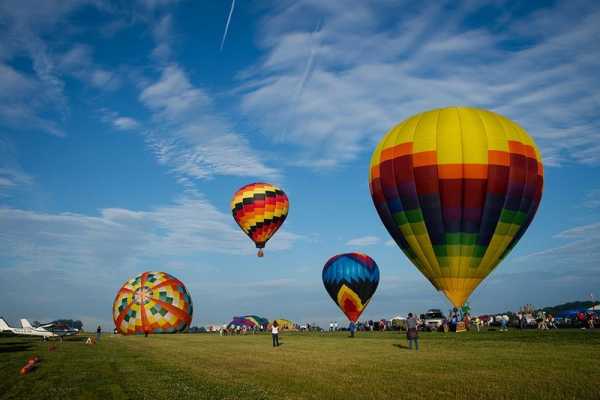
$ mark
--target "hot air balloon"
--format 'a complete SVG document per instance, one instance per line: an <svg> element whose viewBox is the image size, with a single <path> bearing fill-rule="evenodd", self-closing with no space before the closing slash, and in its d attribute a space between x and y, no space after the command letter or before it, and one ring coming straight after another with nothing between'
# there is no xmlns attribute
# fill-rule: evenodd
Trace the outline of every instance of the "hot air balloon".
<svg viewBox="0 0 600 400"><path fill-rule="evenodd" d="M366 307L377 287L379 282L379 269L375 261L365 254L357 253L347 253L334 256L328 260L323 269L322 274L323 283L328 293L344 313L350 321L356 322Z"/></svg>
<svg viewBox="0 0 600 400"><path fill-rule="evenodd" d="M424 112L413 116L391 129L378 144L372 156L369 179L373 202L384 225L399 247L436 289L442 291L455 307L460 307L479 284L491 272L516 244L532 221L540 203L543 186L543 167L540 153L533 140L519 125L500 115L486 110L466 107L451 107Z"/></svg>
<svg viewBox="0 0 600 400"><path fill-rule="evenodd" d="M113 304L113 320L118 331L123 334L172 333L185 331L191 324L193 311L192 300L183 283L174 277L164 272L145 272L126 282L118 292Z"/></svg>
<svg viewBox="0 0 600 400"><path fill-rule="evenodd" d="M266 243L280 227L286 219L288 213L289 203L287 196L281 189L273 185L266 183L254 183L244 186L235 193L231 202L231 206L233 217L240 227L251 239L259 250L258 254L259 258L263 256L263 249Z"/></svg>

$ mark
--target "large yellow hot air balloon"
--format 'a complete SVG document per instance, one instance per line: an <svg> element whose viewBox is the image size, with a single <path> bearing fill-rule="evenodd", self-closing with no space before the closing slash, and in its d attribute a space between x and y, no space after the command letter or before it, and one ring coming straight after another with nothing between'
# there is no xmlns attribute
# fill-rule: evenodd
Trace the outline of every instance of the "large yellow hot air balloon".
<svg viewBox="0 0 600 400"><path fill-rule="evenodd" d="M391 129L378 144L372 156L369 179L372 198L381 219L391 236L411 261L436 288L444 293L455 307L460 307L474 290L508 253L522 236L533 219L540 202L543 188L543 167L540 153L533 140L519 125L500 115L486 110L466 107L450 107L424 112L411 117Z"/></svg>

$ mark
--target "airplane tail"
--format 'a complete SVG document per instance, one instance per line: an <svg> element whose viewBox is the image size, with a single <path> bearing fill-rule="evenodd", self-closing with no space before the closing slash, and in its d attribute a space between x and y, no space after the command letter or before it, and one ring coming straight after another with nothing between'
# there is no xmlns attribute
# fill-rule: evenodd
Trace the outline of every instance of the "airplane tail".
<svg viewBox="0 0 600 400"><path fill-rule="evenodd" d="M6 321L2 318L0 316L0 332L7 330L10 330L10 328Z"/></svg>
<svg viewBox="0 0 600 400"><path fill-rule="evenodd" d="M27 319L21 319L20 321L23 328L25 329L29 328L30 329L34 328L32 326Z"/></svg>

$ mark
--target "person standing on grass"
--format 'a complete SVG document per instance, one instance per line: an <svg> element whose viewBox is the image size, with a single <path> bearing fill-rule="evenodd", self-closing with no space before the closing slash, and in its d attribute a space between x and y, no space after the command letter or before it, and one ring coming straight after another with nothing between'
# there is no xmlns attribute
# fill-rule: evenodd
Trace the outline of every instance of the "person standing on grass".
<svg viewBox="0 0 600 400"><path fill-rule="evenodd" d="M97 328L96 335L96 341L98 342L100 340L101 334L101 328L100 324Z"/></svg>
<svg viewBox="0 0 600 400"><path fill-rule="evenodd" d="M406 321L407 331L407 337L409 349L413 349L412 348L413 341L415 344L415 350L418 350L418 340L417 321L416 317L414 317L412 313L409 313Z"/></svg>
<svg viewBox="0 0 600 400"><path fill-rule="evenodd" d="M279 347L279 335L278 337L279 330L277 321L274 321L272 325L272 337L273 347Z"/></svg>
<svg viewBox="0 0 600 400"><path fill-rule="evenodd" d="M351 321L349 325L350 337L353 338L355 337L356 327L356 326L355 322Z"/></svg>

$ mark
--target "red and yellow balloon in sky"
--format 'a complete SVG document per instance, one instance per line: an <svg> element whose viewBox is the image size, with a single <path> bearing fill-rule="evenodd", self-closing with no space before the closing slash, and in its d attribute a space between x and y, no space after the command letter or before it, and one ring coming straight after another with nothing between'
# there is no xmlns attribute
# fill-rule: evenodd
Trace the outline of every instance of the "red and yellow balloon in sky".
<svg viewBox="0 0 600 400"><path fill-rule="evenodd" d="M273 185L266 183L253 183L240 188L234 195L231 201L231 210L234 218L240 227L251 239L259 250L258 254L259 258L263 256L263 249L267 241L271 238L284 222L287 216L289 208L289 201L285 193L279 188Z"/></svg>

